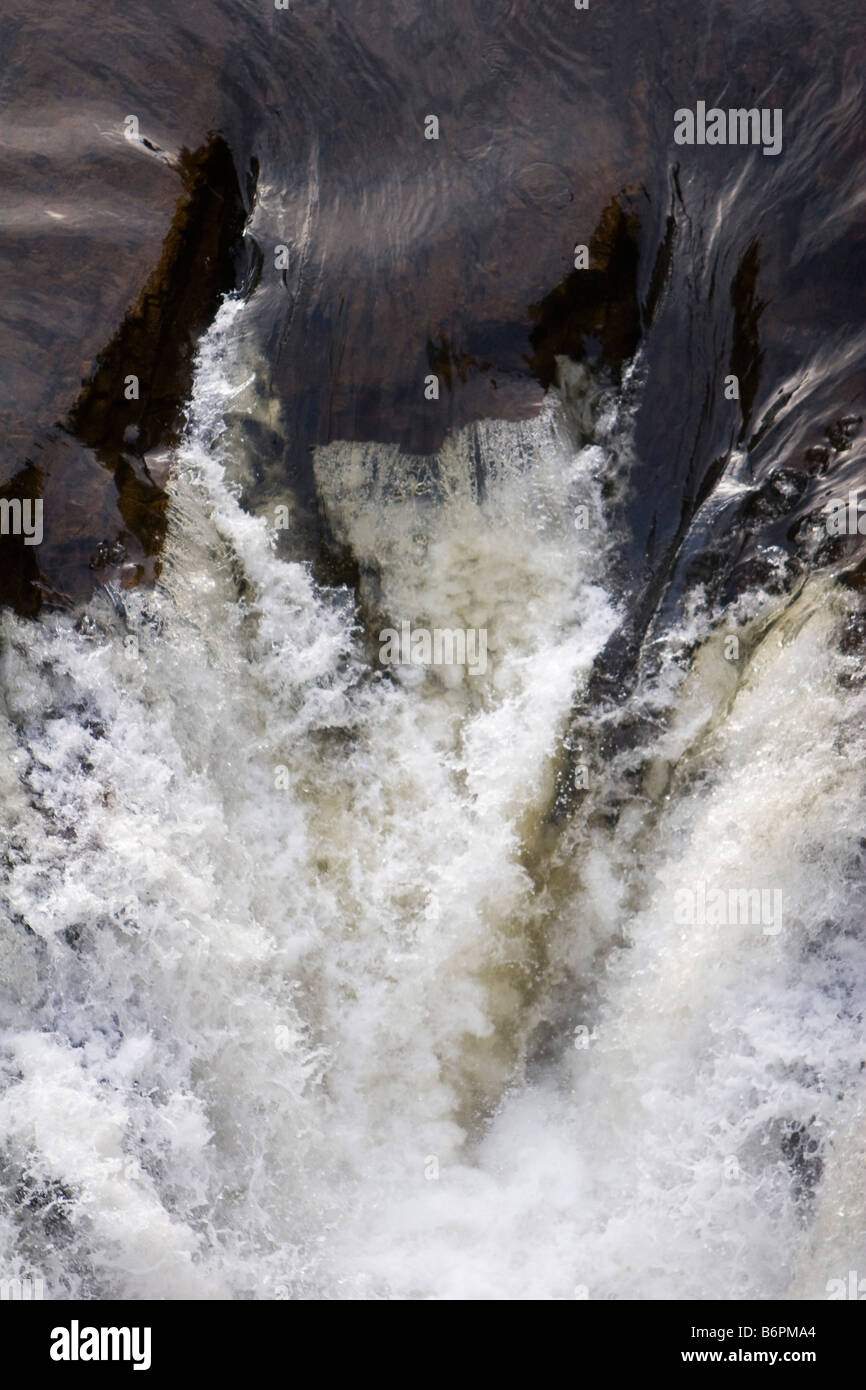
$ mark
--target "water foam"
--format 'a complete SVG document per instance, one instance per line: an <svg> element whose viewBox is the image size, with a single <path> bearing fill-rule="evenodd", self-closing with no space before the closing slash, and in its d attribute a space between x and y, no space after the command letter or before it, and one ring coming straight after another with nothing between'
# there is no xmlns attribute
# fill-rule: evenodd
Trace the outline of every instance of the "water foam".
<svg viewBox="0 0 866 1390"><path fill-rule="evenodd" d="M513 1298L769 1296L804 1289L857 1254L831 1214L849 1180L863 1125L856 984L863 956L851 891L858 874L861 772L850 756L863 706L835 646L842 601L809 585L782 628L765 627L742 673L732 677L710 620L694 618L702 655L665 678L669 716L648 761L644 793L611 833L576 819L550 850L546 826L557 756L574 697L619 618L606 584L618 539L604 526L601 487L626 424L575 370L534 422L471 426L433 460L407 459L382 446L334 445L317 453L316 477L330 527L362 565L362 600L317 586L307 566L281 559L268 519L239 505L223 414L256 409L242 306L229 300L202 346L187 437L174 466L171 537L159 590L100 594L84 616L55 615L34 626L3 615L5 911L2 926L3 1181L8 1195L0 1269L42 1274L48 1296ZM669 902L676 884L734 879L785 888L786 930L771 939L750 928L677 928ZM404 618L428 626L487 628L489 671L379 669L371 651L380 622ZM587 970L596 971L592 1017L560 1016L543 1066L527 1067L532 1032L556 993ZM568 892L543 886L549 856L569 864ZM575 529L576 506L587 505L594 524ZM574 438L592 415L593 442Z"/></svg>

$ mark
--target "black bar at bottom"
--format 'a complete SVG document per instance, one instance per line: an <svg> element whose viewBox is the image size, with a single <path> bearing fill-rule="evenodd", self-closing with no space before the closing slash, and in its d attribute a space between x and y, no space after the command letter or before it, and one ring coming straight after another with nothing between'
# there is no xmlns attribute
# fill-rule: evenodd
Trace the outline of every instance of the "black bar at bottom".
<svg viewBox="0 0 866 1390"><path fill-rule="evenodd" d="M320 1313L311 1320L309 1307L285 1302L6 1302L0 1303L0 1320L6 1353L13 1347L20 1358L17 1373L35 1371L61 1383L70 1376L128 1375L161 1379L168 1375L220 1376L280 1369L290 1377L296 1354L318 1355L322 1348L315 1336ZM864 1328L863 1311L846 1302L597 1302L574 1300L561 1327L569 1341L560 1345L555 1359L571 1365L575 1375L638 1371L665 1376L677 1369L689 1376L711 1367L724 1371L797 1369L826 1377L858 1363ZM480 1361L489 1356L488 1373L495 1370L497 1353L512 1356L519 1347L534 1360L542 1351L537 1342L532 1353L513 1311L506 1334L490 1334L475 1314L460 1338L460 1352L437 1317L434 1344L425 1347L420 1360L428 1376L438 1359L444 1373L466 1372L465 1349L470 1346ZM359 1325L350 1313L341 1345L356 1374L390 1362L387 1344L370 1341L370 1324ZM413 1374L404 1352L394 1345L400 1377ZM346 1312L333 1305L325 1315L341 1324ZM330 1362L331 1345L323 1347Z"/></svg>

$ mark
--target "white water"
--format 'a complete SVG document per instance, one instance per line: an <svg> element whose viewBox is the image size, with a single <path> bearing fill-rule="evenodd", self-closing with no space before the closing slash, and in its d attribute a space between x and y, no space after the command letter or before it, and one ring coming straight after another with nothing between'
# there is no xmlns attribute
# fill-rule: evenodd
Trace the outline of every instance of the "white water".
<svg viewBox="0 0 866 1390"><path fill-rule="evenodd" d="M160 590L97 596L85 622L55 616L36 626L3 617L2 817L6 852L0 944L1 1178L0 1274L43 1276L47 1297L594 1298L824 1297L826 1281L866 1267L863 999L861 693L840 683L842 599L814 581L775 626L769 600L755 593L740 605L741 661L724 660L721 628L697 607L670 643L662 681L641 684L629 708L668 709L641 779L614 828L578 812L557 835L544 825L572 700L619 617L610 577L617 539L604 525L600 481L628 459L628 425L576 370L536 422L467 429L432 469L383 447L333 445L315 460L320 493L335 535L378 573L377 620L488 629L488 673L376 671L348 595L317 590L305 567L279 558L270 504L253 517L236 500L245 465L221 430L222 410L260 410L247 361L243 308L227 303L203 346L187 441L175 464L172 531ZM783 889L784 927L676 925L674 893L697 883ZM806 1192L785 1136L796 1123L809 1129ZM624 766L594 767L591 797L616 793ZM577 419L594 419L595 443L579 450L569 441ZM489 470L483 499L472 488L476 449ZM577 505L590 506L590 529L574 529Z"/></svg>

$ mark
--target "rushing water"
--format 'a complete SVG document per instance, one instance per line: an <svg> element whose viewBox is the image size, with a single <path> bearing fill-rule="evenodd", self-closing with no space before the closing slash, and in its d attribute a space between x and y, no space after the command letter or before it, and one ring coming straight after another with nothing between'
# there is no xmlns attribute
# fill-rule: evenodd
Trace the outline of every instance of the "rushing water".
<svg viewBox="0 0 866 1390"><path fill-rule="evenodd" d="M459 170L440 159L431 180L412 166L424 139L360 138L379 112L400 108L429 20L407 4L402 27L356 31L334 8L299 1L293 58L299 128L267 124L284 73L268 52L275 22L242 5L244 64L230 54L221 75L237 167L260 161L249 235L266 251L259 288L227 296L199 346L181 441L163 455L168 528L156 587L124 587L122 573L103 572L91 598L0 617L2 860L0 939L0 1276L41 1276L48 1297L419 1299L826 1298L827 1281L866 1268L866 1125L863 630L856 539L829 546L819 509L860 477L863 341L850 265L859 202L849 160L862 96L839 38L803 95L791 78L807 60L798 47L781 78L792 153L778 161L726 150L711 176L669 146L672 99L652 105L638 77L624 100L610 15L576 55L553 18L507 4L438 17L467 42L446 88L442 55L413 107L465 111ZM546 103L560 111L577 76L599 216L614 194L634 219L635 285L616 288L622 321L583 322L585 343L558 341L517 321L567 273L574 174L560 126L536 158ZM486 668L382 666L378 633L401 625L486 632ZM425 371L466 354L434 424L420 386ZM767 66L747 15L729 37L758 71ZM621 146L634 139L647 187L629 193ZM547 229L531 266L512 260L533 227ZM726 371L740 372L745 399L733 410L720 389ZM343 86L319 90L330 35ZM712 21L688 42L713 72ZM281 240L292 249L288 279L267 271ZM726 907L742 891L759 897L748 921ZM347 107L366 161L348 165ZM842 3L832 17L841 37L855 22ZM165 39L185 55L189 30Z"/></svg>

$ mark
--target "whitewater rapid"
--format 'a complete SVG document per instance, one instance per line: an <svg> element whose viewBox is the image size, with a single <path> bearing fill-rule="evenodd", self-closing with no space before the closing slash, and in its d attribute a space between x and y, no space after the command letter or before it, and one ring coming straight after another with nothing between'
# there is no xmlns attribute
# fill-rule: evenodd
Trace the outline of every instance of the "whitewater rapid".
<svg viewBox="0 0 866 1390"><path fill-rule="evenodd" d="M308 565L287 557L275 510L293 501L273 477L243 506L252 474L226 418L267 415L242 302L228 299L201 347L186 436L172 463L170 536L156 591L103 589L82 612L2 621L3 918L0 927L1 1182L0 1271L44 1278L46 1297L489 1299L824 1297L826 1281L866 1265L862 902L863 695L840 642L850 605L826 578L810 579L790 604L756 590L720 616L696 598L659 642L666 656L602 722L650 713L656 733L607 764L588 759L588 790L562 823L551 816L577 696L623 615L613 575L624 538L610 520L609 484L628 490L629 412L582 369L562 363L561 384L531 422L481 422L454 435L436 458L411 459L384 445L333 444L316 450L315 479L330 531L360 561L361 594L317 586ZM388 622L488 632L487 672L378 666L378 630ZM697 884L782 890L783 925L677 923L675 893ZM724 652L732 630L743 648L734 662Z"/></svg>

